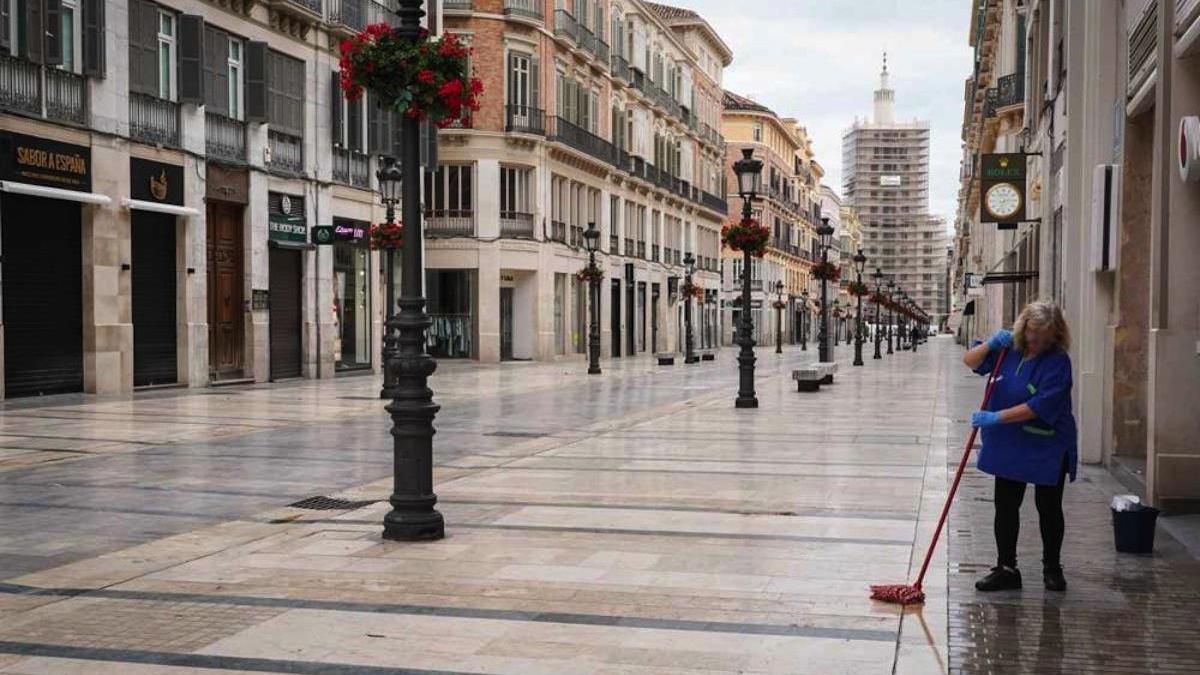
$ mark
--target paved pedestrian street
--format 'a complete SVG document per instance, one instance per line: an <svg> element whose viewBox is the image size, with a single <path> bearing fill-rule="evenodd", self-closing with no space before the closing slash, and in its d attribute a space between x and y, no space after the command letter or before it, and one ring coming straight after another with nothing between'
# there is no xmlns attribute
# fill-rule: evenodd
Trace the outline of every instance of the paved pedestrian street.
<svg viewBox="0 0 1200 675"><path fill-rule="evenodd" d="M443 408L436 421L435 480L448 536L430 544L389 542L379 536L391 483L391 446L376 377L358 377L234 388L145 392L130 400L85 398L5 403L0 431L0 673L154 674L184 672L601 674L1198 672L1200 657L1194 633L1200 597L1200 565L1161 530L1154 558L1116 555L1106 505L1118 487L1101 467L1086 467L1067 492L1066 595L1052 596L1039 584L1039 543L1031 496L1026 500L1021 552L1027 589L983 597L971 585L992 563L990 480L972 471L926 582L927 604L906 610L868 600L868 584L908 582L921 563L983 384L959 365L960 349L947 339L852 368L844 346L835 385L799 394L790 379L790 368L815 358L814 351L758 352L758 410L737 410L734 351L725 349L714 363L661 367L641 358L606 364L601 376L586 376L580 363L443 364L431 383ZM328 511L288 506L319 495L350 501Z"/></svg>

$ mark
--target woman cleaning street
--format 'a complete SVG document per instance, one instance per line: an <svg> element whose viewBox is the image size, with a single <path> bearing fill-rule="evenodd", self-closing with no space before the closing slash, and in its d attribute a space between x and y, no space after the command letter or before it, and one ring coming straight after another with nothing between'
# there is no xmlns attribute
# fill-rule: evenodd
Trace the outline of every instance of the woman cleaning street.
<svg viewBox="0 0 1200 675"><path fill-rule="evenodd" d="M1075 479L1077 459L1077 433L1072 408L1072 373L1069 353L1070 333L1059 307L1047 302L1033 302L1022 310L1011 332L1002 330L965 353L963 363L981 375L991 374L998 358L1003 358L996 375L994 392L986 409L972 414L972 425L982 430L982 445L977 468L995 477L995 507L994 532L997 548L997 565L975 585L980 592L1022 588L1016 553L1020 523L1020 509L1028 483L1034 484L1043 549L1043 581L1047 590L1064 591L1067 585L1062 569L1060 555L1065 529L1062 502L1066 476Z"/></svg>

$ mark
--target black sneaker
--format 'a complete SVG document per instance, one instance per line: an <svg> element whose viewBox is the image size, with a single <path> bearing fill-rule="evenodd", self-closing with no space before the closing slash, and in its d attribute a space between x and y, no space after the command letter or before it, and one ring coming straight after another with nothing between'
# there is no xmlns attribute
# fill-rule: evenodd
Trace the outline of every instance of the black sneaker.
<svg viewBox="0 0 1200 675"><path fill-rule="evenodd" d="M1067 588L1067 583L1064 576L1062 566L1044 567L1043 575L1044 585L1047 590L1058 592L1064 592Z"/></svg>
<svg viewBox="0 0 1200 675"><path fill-rule="evenodd" d="M986 592L1022 589L1022 582L1019 570L1003 566L992 567L991 572L982 579L976 582L975 586L978 591Z"/></svg>

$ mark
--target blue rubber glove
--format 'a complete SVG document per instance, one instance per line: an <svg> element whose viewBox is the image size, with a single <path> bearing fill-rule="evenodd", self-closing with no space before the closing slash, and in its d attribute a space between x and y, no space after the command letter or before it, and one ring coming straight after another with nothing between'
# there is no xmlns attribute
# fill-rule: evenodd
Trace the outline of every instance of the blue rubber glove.
<svg viewBox="0 0 1200 675"><path fill-rule="evenodd" d="M996 332L988 341L989 350L996 351L1012 347L1013 343L1013 336L1010 331L1002 329Z"/></svg>
<svg viewBox="0 0 1200 675"><path fill-rule="evenodd" d="M1002 423L1001 417L999 413L990 411L977 411L972 414L971 421L973 427L980 428L984 428L998 425Z"/></svg>

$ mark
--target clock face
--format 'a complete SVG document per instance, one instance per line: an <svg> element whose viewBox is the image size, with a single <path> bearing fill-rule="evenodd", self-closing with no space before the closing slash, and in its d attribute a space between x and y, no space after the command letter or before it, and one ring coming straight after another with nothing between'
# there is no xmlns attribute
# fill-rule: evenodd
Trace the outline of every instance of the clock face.
<svg viewBox="0 0 1200 675"><path fill-rule="evenodd" d="M1016 187L1009 183L999 183L989 188L985 197L988 210L995 217L1003 219L1013 216L1021 209L1021 196Z"/></svg>

